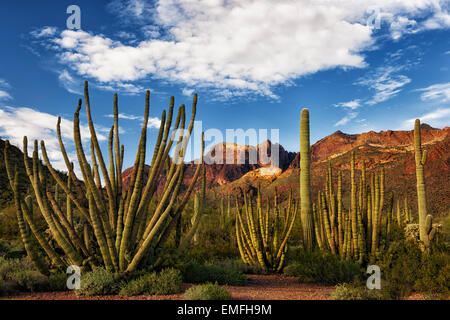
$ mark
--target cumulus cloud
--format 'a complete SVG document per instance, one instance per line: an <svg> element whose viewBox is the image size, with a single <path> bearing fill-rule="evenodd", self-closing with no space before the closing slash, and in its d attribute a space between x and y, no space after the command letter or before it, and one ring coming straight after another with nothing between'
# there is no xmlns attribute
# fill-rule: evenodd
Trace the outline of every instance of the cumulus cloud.
<svg viewBox="0 0 450 320"><path fill-rule="evenodd" d="M123 44L104 35L80 31L65 30L52 41L58 48L60 61L83 77L89 77L108 84L112 81L121 82L132 82L152 77L182 84L188 87L207 88L212 92L227 98L250 93L277 98L273 88L281 84L289 84L293 80L305 75L332 68L361 68L366 66L362 52L374 43L374 27L367 23L375 8L388 20L388 29L397 39L411 27L416 32L429 28L447 28L448 11L441 0L371 0L363 1L343 0L339 1L321 0L312 1L306 0L293 1L289 0L214 0L163 0L155 1L133 0L114 0L108 6L110 11L119 16L121 21L138 25L145 36L145 40L131 44ZM380 84L379 95L375 97L374 103L392 96L409 79L400 76L389 83Z"/></svg>
<svg viewBox="0 0 450 320"><path fill-rule="evenodd" d="M182 90L182 94L186 96L192 96L193 92L194 94L194 89L183 88Z"/></svg>
<svg viewBox="0 0 450 320"><path fill-rule="evenodd" d="M450 121L450 108L440 108L435 110L418 117L422 123L426 123L434 127L442 128L449 125ZM401 124L401 128L405 130L412 130L414 127L414 123L416 118L412 118L407 120L406 120Z"/></svg>
<svg viewBox="0 0 450 320"><path fill-rule="evenodd" d="M447 102L450 101L450 82L447 83L435 84L425 88L418 89L415 91L424 92L421 94L421 98L423 101L430 100L438 100L443 103L443 102Z"/></svg>
<svg viewBox="0 0 450 320"><path fill-rule="evenodd" d="M56 133L57 116L52 115L48 113L38 111L30 108L22 107L16 108L7 106L5 107L0 107L0 136L9 139L11 143L22 149L23 137L26 135L31 146L33 140L44 140L49 158L52 164L56 169L63 170L67 170L60 152L59 145ZM62 118L61 123L61 133L65 142L68 142L66 146L68 150L73 149L73 122L69 120ZM82 138L84 142L90 141L90 135L88 126L81 125L80 128ZM97 132L98 139L105 142L106 138L105 135ZM68 156L75 162L76 158L75 154L71 153Z"/></svg>
<svg viewBox="0 0 450 320"><path fill-rule="evenodd" d="M58 29L56 27L46 26L32 31L31 34L34 37L39 39L40 38L52 37L53 36L57 33Z"/></svg>
<svg viewBox="0 0 450 320"><path fill-rule="evenodd" d="M369 88L375 92L372 98L365 102L368 105L374 105L378 103L383 102L390 99L401 93L402 87L406 85L411 82L411 79L406 76L398 73L405 67L386 66L388 67L383 67L377 68L375 72L363 78L359 79L356 83L357 84L369 87Z"/></svg>

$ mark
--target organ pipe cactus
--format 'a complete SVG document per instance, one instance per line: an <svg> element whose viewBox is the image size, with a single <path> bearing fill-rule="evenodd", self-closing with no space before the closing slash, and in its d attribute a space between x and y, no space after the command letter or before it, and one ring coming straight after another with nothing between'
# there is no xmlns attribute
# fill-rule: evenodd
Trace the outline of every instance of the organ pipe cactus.
<svg viewBox="0 0 450 320"><path fill-rule="evenodd" d="M305 249L311 251L313 247L314 236L313 232L312 208L310 174L310 140L309 117L309 110L305 108L301 111L300 130L300 198L301 218L301 222L303 234L303 242Z"/></svg>
<svg viewBox="0 0 450 320"><path fill-rule="evenodd" d="M15 194L19 225L26 223L51 262L51 267L65 267L69 265L77 265L83 268L89 268L100 265L118 274L123 274L134 271L145 263L152 263L158 258L155 254L164 242L178 216L183 210L192 192L200 173L202 165L198 165L188 188L183 194L180 190L184 175L184 162L185 152L193 127L196 113L197 95L194 96L190 121L186 130L186 113L184 104L179 107L175 123L172 128L174 97L170 101L169 112L163 111L158 135L155 145L148 178L144 180L144 169L146 153L147 130L150 102L150 91L146 93L144 119L129 189L125 191L122 184L122 172L124 149L119 140L118 107L118 97L114 95L114 124L111 129L108 140L109 164L107 168L97 136L92 116L87 81L84 91L86 110L91 141L91 164L87 159L80 132L80 111L82 103L80 98L74 116L73 125L74 139L77 157L83 182L78 178L73 165L66 152L60 129L61 119L57 121L57 134L61 152L68 171L68 179L64 178L51 167L44 140L40 144L42 157L49 172L58 185L56 195L46 183L45 173L38 157L38 142L34 141L34 148L31 164L29 159L27 141L25 136L23 148L26 172L32 186L38 208L45 220L50 231L52 245L42 234L33 221L30 206L26 204L14 183L13 171L8 160L8 147L4 148L9 180ZM149 207L158 186L159 176L165 175L165 182L155 207ZM36 257L32 248L26 244L27 253L38 267L46 272L40 265L40 257ZM23 243L29 243L26 234L22 234ZM60 193L66 197L65 209L61 198ZM82 230L75 228L75 223L83 225ZM176 207L176 200L181 197L181 203ZM168 156L173 149L173 160Z"/></svg>
<svg viewBox="0 0 450 320"><path fill-rule="evenodd" d="M319 249L329 250L333 254L338 254L344 258L350 258L361 263L366 262L368 258L374 258L379 249L381 233L386 234L386 230L390 230L390 226L393 213L383 216L383 212L385 175L382 167L380 174L372 173L369 180L371 186L367 186L365 161L362 161L362 168L358 186L356 179L357 172L355 155L352 151L350 167L350 198L349 209L345 210L343 200L342 171L338 173L337 193L335 195L332 183L333 179L331 167L328 163L325 185L325 193L318 191L317 204L313 205L314 228L316 243ZM393 211L393 199L389 210Z"/></svg>
<svg viewBox="0 0 450 320"><path fill-rule="evenodd" d="M275 196L273 209L271 208L268 200L265 209L263 204L259 186L255 207L251 196L244 194L244 204L240 206L236 199L236 234L237 242L241 257L244 263L251 265L258 266L269 272L278 272L282 270L284 263L288 245L288 240L291 234L294 224L298 209L298 205L294 201L291 193L288 202L287 207L281 208L278 204Z"/></svg>

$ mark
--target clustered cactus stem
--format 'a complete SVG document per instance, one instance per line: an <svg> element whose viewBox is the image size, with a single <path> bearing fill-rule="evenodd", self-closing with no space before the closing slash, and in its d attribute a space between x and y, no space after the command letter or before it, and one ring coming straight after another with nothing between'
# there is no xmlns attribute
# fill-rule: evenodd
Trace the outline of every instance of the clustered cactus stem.
<svg viewBox="0 0 450 320"><path fill-rule="evenodd" d="M264 208L260 188L259 186L256 201L256 207L255 209L252 197L244 192L244 202L242 206L236 199L236 235L238 246L242 259L246 264L251 265L258 266L269 272L277 272L281 271L284 265L288 244L288 240L292 232L298 209L298 205L293 199L291 191L287 206L283 208L277 203L277 195L275 195L272 209L268 200Z"/></svg>
<svg viewBox="0 0 450 320"><path fill-rule="evenodd" d="M125 192L122 182L122 172L124 149L119 140L119 129L118 96L114 95L114 124L110 131L108 142L109 163L107 167L97 136L92 116L87 81L84 94L90 137L91 163L87 161L80 130L80 111L82 103L80 98L74 117L73 126L75 148L82 177L82 181L78 179L73 164L68 157L61 133L61 118L57 123L57 134L62 155L68 171L68 177L64 178L52 168L47 152L44 140L40 144L42 156L48 171L56 182L56 187L52 189L47 183L43 166L38 158L38 142L35 140L31 165L28 156L27 138L25 136L23 146L25 167L38 207L50 231L53 242L43 236L34 221L32 213L32 202L24 199L18 188L18 173L14 176L8 157L9 142L5 148L5 159L9 180L14 193L21 236L29 256L43 273L48 273L48 266L44 264L30 238L30 233L34 236L50 262L50 267L62 268L71 265L90 268L99 265L118 274L123 274L134 271L145 263L154 263L158 257L156 253L172 229L173 223L185 208L199 176L203 163L204 142L202 134L202 157L188 188L183 195L180 190L184 175L184 160L186 148L192 132L196 113L197 95L194 95L191 119L186 130L186 117L184 104L179 108L174 126L171 130L175 98L171 97L168 115L163 111L158 135L147 180L143 179L146 154L147 129L150 103L150 91L146 92L144 120L129 188ZM160 175L166 175L160 198L156 199L156 192ZM184 239L189 242L193 231ZM156 200L156 206L150 206L152 199ZM61 196L65 195L66 201L65 208ZM173 159L168 155L174 148ZM176 206L178 197L183 200ZM56 242L58 249L49 243ZM199 226L196 221L193 230Z"/></svg>
<svg viewBox="0 0 450 320"><path fill-rule="evenodd" d="M382 167L380 175L372 173L370 187L367 186L365 160L361 165L361 174L359 178L359 188L356 182L356 164L355 153L352 151L350 167L350 199L349 210L346 210L343 201L342 171L338 171L337 194L333 187L332 163L328 163L328 168L326 173L325 192L318 191L317 205L313 204L314 227L316 244L320 249L329 250L333 254L338 254L343 258L351 258L361 263L365 262L369 258L374 258L379 249L379 240L382 229L381 222L384 194L384 171ZM384 225L388 223L387 216Z"/></svg>

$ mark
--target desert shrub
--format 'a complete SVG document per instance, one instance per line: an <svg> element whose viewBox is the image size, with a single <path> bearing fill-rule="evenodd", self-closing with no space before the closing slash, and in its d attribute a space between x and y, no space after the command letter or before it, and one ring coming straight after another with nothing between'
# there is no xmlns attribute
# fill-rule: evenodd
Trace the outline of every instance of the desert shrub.
<svg viewBox="0 0 450 320"><path fill-rule="evenodd" d="M115 294L119 289L119 285L115 278L113 273L104 269L100 267L95 267L93 270L84 274L81 279L81 288L75 290L75 293L81 295L100 295Z"/></svg>
<svg viewBox="0 0 450 320"><path fill-rule="evenodd" d="M442 225L442 237L444 241L450 241L450 214L443 218Z"/></svg>
<svg viewBox="0 0 450 320"><path fill-rule="evenodd" d="M124 285L120 291L120 294L129 296L146 294L147 295L164 295L177 293L181 291L182 275L180 271L172 268L168 268L170 269L165 269L158 273L155 272L142 275Z"/></svg>
<svg viewBox="0 0 450 320"><path fill-rule="evenodd" d="M19 231L18 226L15 206L10 204L5 204L7 207L1 206L2 210L0 210L0 238L5 239L17 239L19 235ZM9 185L6 189L9 191L10 190ZM2 191L0 189L0 194ZM8 198L11 199L13 198Z"/></svg>
<svg viewBox="0 0 450 320"><path fill-rule="evenodd" d="M382 274L382 291L387 299L400 299L411 294L415 282L421 265L422 251L411 241L403 240L401 241L396 241L391 243L387 251L382 256L382 260L377 263L380 266Z"/></svg>
<svg viewBox="0 0 450 320"><path fill-rule="evenodd" d="M435 294L439 294L445 298L449 295L450 291L450 248L448 243L439 242L433 244L429 254L424 254L422 260L422 264L417 273L417 278L414 284L414 290L432 295Z"/></svg>
<svg viewBox="0 0 450 320"><path fill-rule="evenodd" d="M4 280L0 279L0 297L8 295L8 293L9 293L6 285Z"/></svg>
<svg viewBox="0 0 450 320"><path fill-rule="evenodd" d="M367 288L363 287L354 286L350 284L340 284L342 285L337 285L330 298L330 300L383 300L383 295L381 291L376 289L372 290L368 290Z"/></svg>
<svg viewBox="0 0 450 320"><path fill-rule="evenodd" d="M37 271L34 266L31 260L27 258L19 259L6 259L0 257L0 279L7 280L14 280L15 274L22 271Z"/></svg>
<svg viewBox="0 0 450 320"><path fill-rule="evenodd" d="M248 265L244 263L240 257L238 258L228 258L212 260L206 264L211 264L219 266L226 269L235 269L245 274L265 274L268 272L260 266L256 265Z"/></svg>
<svg viewBox="0 0 450 320"><path fill-rule="evenodd" d="M7 241L3 240L0 239L0 257L6 255L9 251L9 243Z"/></svg>
<svg viewBox="0 0 450 320"><path fill-rule="evenodd" d="M49 286L49 282L48 278L37 271L31 260L27 258L17 259L10 259L0 258L0 279L9 283L9 288L13 290L22 291L31 291L31 292L48 290Z"/></svg>
<svg viewBox="0 0 450 320"><path fill-rule="evenodd" d="M48 278L37 271L31 270L25 270L19 271L14 273L12 279L9 279L16 281L19 291L28 291L32 292L43 291L48 290L49 286L49 282Z"/></svg>
<svg viewBox="0 0 450 320"><path fill-rule="evenodd" d="M244 274L235 267L227 268L216 265L210 264L200 264L193 262L189 262L186 266L183 273L183 278L186 282L195 283L217 282L218 284L225 285L233 285L240 286L246 284L246 279Z"/></svg>
<svg viewBox="0 0 450 320"><path fill-rule="evenodd" d="M20 241L12 241L0 240L0 257L3 257L9 259L19 259L23 257L25 253L25 250L22 242Z"/></svg>
<svg viewBox="0 0 450 320"><path fill-rule="evenodd" d="M58 273L51 274L49 277L49 287L50 291L63 291L67 290L67 274L60 272L56 272Z"/></svg>
<svg viewBox="0 0 450 320"><path fill-rule="evenodd" d="M226 288L219 286L216 282L215 284L209 283L205 283L207 284L198 285L190 288L185 292L184 297L187 300L231 300L231 294Z"/></svg>
<svg viewBox="0 0 450 320"><path fill-rule="evenodd" d="M326 284L338 284L347 282L351 282L362 277L362 272L360 266L352 261L344 260L337 256L329 253L317 251L313 252L300 251L296 253L295 258L291 259L291 263L284 268L284 275L299 277L300 282L314 282Z"/></svg>

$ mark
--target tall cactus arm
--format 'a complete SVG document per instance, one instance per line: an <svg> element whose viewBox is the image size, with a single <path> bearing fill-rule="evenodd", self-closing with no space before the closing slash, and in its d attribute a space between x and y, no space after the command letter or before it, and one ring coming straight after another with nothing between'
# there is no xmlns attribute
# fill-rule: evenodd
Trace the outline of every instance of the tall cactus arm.
<svg viewBox="0 0 450 320"><path fill-rule="evenodd" d="M20 235L25 248L27 254L41 273L49 275L49 272L47 267L43 262L36 249L31 241L30 235L27 229L27 224L25 220L21 203L23 199L20 194L19 187L19 174L17 170L16 170L14 178L10 165L9 154L9 142L8 139L5 143L4 152L4 158L6 170L9 182L11 187L13 191L14 198L14 202L16 207L16 215L18 223Z"/></svg>
<svg viewBox="0 0 450 320"><path fill-rule="evenodd" d="M67 168L70 177L73 182L74 185L77 192L76 196L77 194L78 199L83 206L87 205L87 198L84 196L85 194L82 190L80 183L74 171L73 163L69 160L64 143L63 143L61 131L61 117L58 117L58 119L56 129L60 150Z"/></svg>
<svg viewBox="0 0 450 320"><path fill-rule="evenodd" d="M90 218L88 213L86 209L80 202L77 196L70 190L69 189L66 184L60 177L52 167L48 157L44 141L41 141L41 149L43 158L47 168L52 176L58 184L64 191L66 195L70 198L76 206L79 211L88 221L90 224Z"/></svg>
<svg viewBox="0 0 450 320"><path fill-rule="evenodd" d="M88 81L85 82L84 92L87 116L88 120L88 124L91 136L92 141L95 149L99 164L103 176L108 197L109 212L114 212L115 210L114 198L111 185L110 183L110 179L100 147L97 137L91 113L90 99L89 98Z"/></svg>

